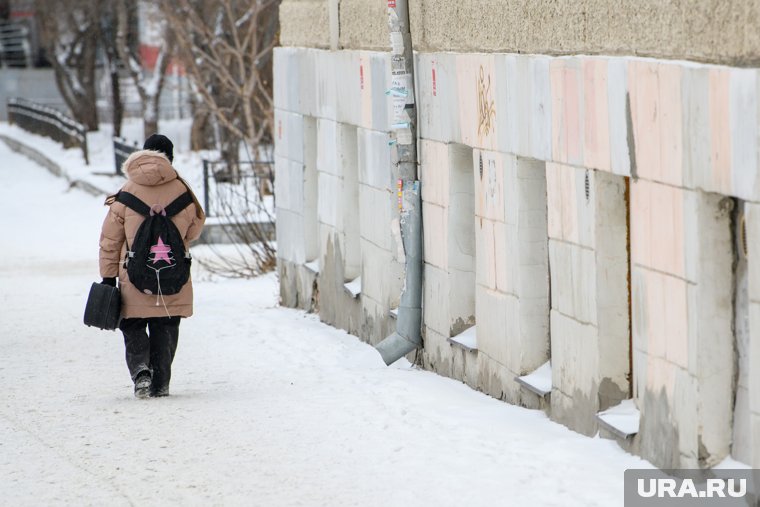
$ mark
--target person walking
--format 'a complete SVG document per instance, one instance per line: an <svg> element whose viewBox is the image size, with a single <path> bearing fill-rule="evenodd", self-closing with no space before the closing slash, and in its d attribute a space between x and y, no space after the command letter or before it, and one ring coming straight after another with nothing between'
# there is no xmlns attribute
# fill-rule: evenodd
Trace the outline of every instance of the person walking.
<svg viewBox="0 0 760 507"><path fill-rule="evenodd" d="M101 230L99 262L102 283L115 286L118 279L122 300L120 328L124 336L127 366L134 384L134 395L139 398L168 396L171 376L171 368L178 342L180 319L193 315L193 288L189 273L189 243L199 238L205 221L203 209L190 188L173 167L173 144L166 136L155 134L147 138L142 150L132 153L121 167L128 179L119 192L108 197L105 203L109 208ZM154 217L163 217L164 223L157 230L151 222L149 232L141 225ZM186 270L185 276L177 279L174 273ZM141 248L145 250L143 260L138 261Z"/></svg>

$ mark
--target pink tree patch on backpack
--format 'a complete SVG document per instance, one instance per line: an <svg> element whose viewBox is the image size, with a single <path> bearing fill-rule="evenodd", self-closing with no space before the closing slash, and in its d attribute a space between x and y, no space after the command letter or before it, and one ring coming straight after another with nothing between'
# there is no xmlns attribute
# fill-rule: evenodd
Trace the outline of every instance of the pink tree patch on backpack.
<svg viewBox="0 0 760 507"><path fill-rule="evenodd" d="M161 237L159 237L157 244L150 248L150 252L153 256L152 263L155 264L160 260L164 260L168 264L172 264L173 259L170 254L171 254L171 247L167 245L163 242Z"/></svg>

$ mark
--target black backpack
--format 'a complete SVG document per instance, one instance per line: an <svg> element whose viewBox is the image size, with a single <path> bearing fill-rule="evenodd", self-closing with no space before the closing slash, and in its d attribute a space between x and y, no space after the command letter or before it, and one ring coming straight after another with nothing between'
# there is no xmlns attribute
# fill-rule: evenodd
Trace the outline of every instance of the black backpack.
<svg viewBox="0 0 760 507"><path fill-rule="evenodd" d="M171 218L194 202L192 195L188 192L184 193L163 209L149 206L131 193L120 191L115 199L145 217L136 234L132 245L127 244L127 254L124 265L131 283L139 290L146 294L159 296L177 294L189 279L190 275L191 257L189 251L186 252L183 239Z"/></svg>

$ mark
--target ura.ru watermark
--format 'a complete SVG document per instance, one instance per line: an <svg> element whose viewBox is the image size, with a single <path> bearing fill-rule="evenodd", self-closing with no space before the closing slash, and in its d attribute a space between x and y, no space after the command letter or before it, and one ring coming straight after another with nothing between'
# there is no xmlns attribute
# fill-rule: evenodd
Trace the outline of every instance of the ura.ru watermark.
<svg viewBox="0 0 760 507"><path fill-rule="evenodd" d="M633 469L625 471L625 507L674 506L760 506L759 488L760 482L760 470L744 469L710 469L706 470L696 469L668 470L646 469Z"/></svg>

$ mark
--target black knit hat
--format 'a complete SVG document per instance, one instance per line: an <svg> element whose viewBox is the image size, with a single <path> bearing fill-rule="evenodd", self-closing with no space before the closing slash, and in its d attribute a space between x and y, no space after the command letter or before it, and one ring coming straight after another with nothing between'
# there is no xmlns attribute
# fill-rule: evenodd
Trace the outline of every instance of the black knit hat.
<svg viewBox="0 0 760 507"><path fill-rule="evenodd" d="M147 138L142 149L157 151L166 155L171 163L173 160L173 144L166 136L158 134L154 134Z"/></svg>

